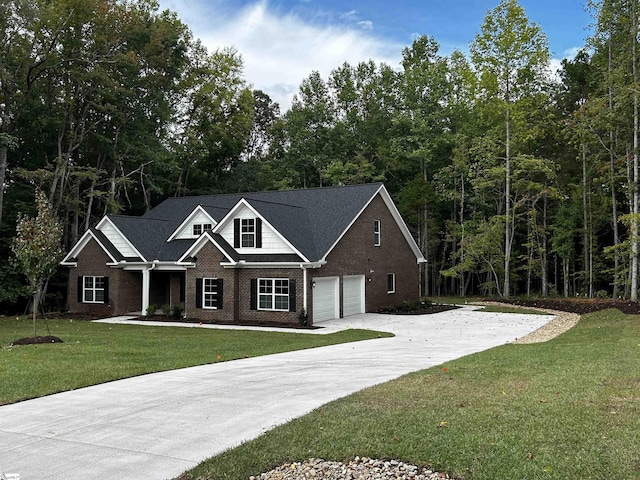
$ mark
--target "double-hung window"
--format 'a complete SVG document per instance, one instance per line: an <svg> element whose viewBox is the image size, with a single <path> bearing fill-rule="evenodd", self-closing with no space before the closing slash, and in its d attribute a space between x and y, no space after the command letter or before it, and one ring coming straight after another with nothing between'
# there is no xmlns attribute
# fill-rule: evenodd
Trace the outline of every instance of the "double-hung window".
<svg viewBox="0 0 640 480"><path fill-rule="evenodd" d="M241 247L255 247L255 240L256 234L255 219L252 218L248 219L241 219Z"/></svg>
<svg viewBox="0 0 640 480"><path fill-rule="evenodd" d="M218 279L214 278L203 278L202 289L203 308L210 308L214 309L218 308Z"/></svg>
<svg viewBox="0 0 640 480"><path fill-rule="evenodd" d="M104 303L105 297L105 277L101 276L85 276L83 279L83 293L82 297L84 303Z"/></svg>
<svg viewBox="0 0 640 480"><path fill-rule="evenodd" d="M381 224L380 220L374 220L374 246L380 246L381 244Z"/></svg>
<svg viewBox="0 0 640 480"><path fill-rule="evenodd" d="M258 310L264 310L289 311L289 279L259 279L258 284Z"/></svg>
<svg viewBox="0 0 640 480"><path fill-rule="evenodd" d="M203 278L196 278L196 308L211 309L223 309L223 296L224 291L223 286L223 278L218 278L207 277Z"/></svg>

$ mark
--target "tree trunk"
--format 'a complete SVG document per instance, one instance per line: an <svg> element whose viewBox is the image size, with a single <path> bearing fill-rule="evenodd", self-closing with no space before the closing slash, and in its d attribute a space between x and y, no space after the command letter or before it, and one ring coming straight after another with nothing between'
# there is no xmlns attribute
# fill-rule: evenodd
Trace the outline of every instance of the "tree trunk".
<svg viewBox="0 0 640 480"><path fill-rule="evenodd" d="M40 295L41 289L39 286L34 293L33 296L33 310L32 314L33 328L33 337L36 338L37 336L36 324L36 320L38 308L38 302Z"/></svg>
<svg viewBox="0 0 640 480"><path fill-rule="evenodd" d="M424 229L423 240L424 243L423 250L427 261L424 265L425 269L425 273L424 277L425 283L424 287L426 296L429 296L430 292L429 269L429 239L428 216L428 209L426 196L425 194L423 209L423 231ZM427 168L426 161L422 160L422 169L423 179L427 184ZM434 256L434 263L435 261L435 254Z"/></svg>
<svg viewBox="0 0 640 480"><path fill-rule="evenodd" d="M543 199L543 220L542 243L542 296L544 297L548 296L548 285L549 281L548 274L548 266L547 243L547 196L545 195Z"/></svg>
<svg viewBox="0 0 640 480"><path fill-rule="evenodd" d="M88 194L87 205L85 213L85 222L83 230L83 234L91 228L91 214L93 205L95 190L96 179L95 176L92 180L91 186Z"/></svg>
<svg viewBox="0 0 640 480"><path fill-rule="evenodd" d="M510 159L510 112L509 107L507 107L506 116L506 133L505 186L505 228L504 273L504 277L503 298L509 298L510 294L510 268L511 246L511 215L510 196L511 182Z"/></svg>
<svg viewBox="0 0 640 480"><path fill-rule="evenodd" d="M620 239L618 222L617 205L615 175L615 134L612 125L609 130L609 161L610 165L609 180L611 195L612 221L612 226L614 238L614 247L617 247L620 243ZM609 77L608 86L608 106L610 113L613 113L614 102L613 101L613 83L611 79L613 62L612 59L613 55L612 50L612 33L610 29L608 43L608 73ZM612 297L616 299L619 295L620 281L620 254L617 248L614 248L614 279Z"/></svg>
<svg viewBox="0 0 640 480"><path fill-rule="evenodd" d="M527 222L527 264L526 287L526 294L528 298L531 293L532 274L533 266L533 255L534 237L532 225L532 221L530 218Z"/></svg>
<svg viewBox="0 0 640 480"><path fill-rule="evenodd" d="M582 144L582 151L583 189L583 244L584 266L583 270L584 274L584 280L585 284L584 289L586 295L588 292L588 286L590 282L589 274L590 270L589 265L589 253L590 249L589 240L589 227L588 204L588 186L586 154L586 144Z"/></svg>
<svg viewBox="0 0 640 480"><path fill-rule="evenodd" d="M79 234L80 222L80 193L79 191L80 187L78 182L74 182L73 188L73 201L71 205L71 217L70 234L69 245L75 245L78 239Z"/></svg>
<svg viewBox="0 0 640 480"><path fill-rule="evenodd" d="M0 227L2 223L3 210L4 190L5 180L7 165L8 152L8 148L5 144L4 146L0 146Z"/></svg>
<svg viewBox="0 0 640 480"><path fill-rule="evenodd" d="M461 234L461 253L460 262L464 264L465 258L465 223L464 219L465 197L465 190L464 177L465 176L461 175L461 195L460 212ZM464 270L461 270L461 279L460 277L461 291L460 293L463 298L465 296L466 288L468 283L469 282L465 283L465 279Z"/></svg>
<svg viewBox="0 0 640 480"><path fill-rule="evenodd" d="M633 89L633 194L631 236L632 257L631 268L631 291L630 300L636 302L638 299L638 210L639 205L638 196L638 141L639 137L638 108L638 91L636 87L638 79L636 61L637 61L636 54L637 34L636 3L632 2L632 51Z"/></svg>

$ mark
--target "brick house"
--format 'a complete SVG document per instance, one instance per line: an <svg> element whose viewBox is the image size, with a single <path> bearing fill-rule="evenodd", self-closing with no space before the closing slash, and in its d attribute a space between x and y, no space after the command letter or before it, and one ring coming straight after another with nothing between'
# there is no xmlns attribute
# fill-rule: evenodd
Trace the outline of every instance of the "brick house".
<svg viewBox="0 0 640 480"><path fill-rule="evenodd" d="M68 307L71 311L115 315L135 312L146 313L149 306L183 304L187 318L240 322L280 322L297 323L301 312L306 312L311 323L371 311L420 298L419 265L424 258L384 186L376 184L267 192L170 198L140 217L106 215L96 226L85 233L60 264L69 267Z"/></svg>

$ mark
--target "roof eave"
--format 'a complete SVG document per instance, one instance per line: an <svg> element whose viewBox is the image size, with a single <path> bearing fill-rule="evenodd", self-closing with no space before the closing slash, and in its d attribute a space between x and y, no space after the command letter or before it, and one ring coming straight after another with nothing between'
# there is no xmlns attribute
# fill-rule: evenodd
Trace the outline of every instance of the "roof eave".
<svg viewBox="0 0 640 480"><path fill-rule="evenodd" d="M241 260L237 262L222 262L219 264L225 268L319 268L327 263L326 261L312 262L302 261L304 262L248 262Z"/></svg>

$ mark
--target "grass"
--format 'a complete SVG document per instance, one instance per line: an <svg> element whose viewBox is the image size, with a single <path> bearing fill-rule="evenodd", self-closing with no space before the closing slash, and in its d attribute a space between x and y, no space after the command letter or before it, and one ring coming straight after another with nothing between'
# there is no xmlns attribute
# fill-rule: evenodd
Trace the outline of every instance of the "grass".
<svg viewBox="0 0 640 480"><path fill-rule="evenodd" d="M29 318L6 318L0 320L0 405L143 374L223 361L387 336L392 334L362 330L349 330L328 335L170 327L160 327L104 324L69 320L49 320L50 333L63 339L65 343L8 347L11 342L32 335L32 324ZM44 324L40 323L38 335L47 334Z"/></svg>
<svg viewBox="0 0 640 480"><path fill-rule="evenodd" d="M577 326L554 340L540 344L502 346L364 390L348 397L331 403L241 446L208 460L181 478L245 479L289 461L302 461L311 457L339 460L351 459L357 455L387 459L396 459L420 465L426 465L468 480L507 478L520 479L594 479L605 478L640 479L640 317L625 315L615 309L585 315Z"/></svg>

